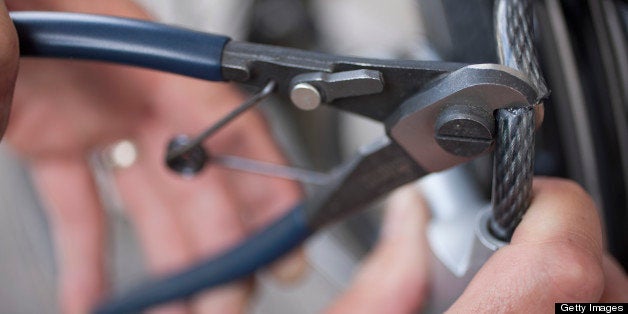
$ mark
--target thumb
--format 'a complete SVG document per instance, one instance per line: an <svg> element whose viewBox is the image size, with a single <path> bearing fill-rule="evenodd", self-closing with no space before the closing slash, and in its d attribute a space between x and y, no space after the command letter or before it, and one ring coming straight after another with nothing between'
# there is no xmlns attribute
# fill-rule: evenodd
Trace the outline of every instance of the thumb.
<svg viewBox="0 0 628 314"><path fill-rule="evenodd" d="M597 211L594 203L582 188L571 182L557 179L535 178L533 187L534 195L532 203L522 221L517 228L510 244L500 249L493 255L476 275L463 294L449 310L454 313L463 312L519 312L528 313L547 312L554 309L554 302L598 302L603 291L602 248L602 234Z"/></svg>
<svg viewBox="0 0 628 314"><path fill-rule="evenodd" d="M420 306L423 300L427 286L429 260L428 247L425 230L428 219L428 213L427 206L416 190L415 186L407 186L394 193L389 200L379 243L360 269L352 285L329 310L330 313L408 313L415 312Z"/></svg>

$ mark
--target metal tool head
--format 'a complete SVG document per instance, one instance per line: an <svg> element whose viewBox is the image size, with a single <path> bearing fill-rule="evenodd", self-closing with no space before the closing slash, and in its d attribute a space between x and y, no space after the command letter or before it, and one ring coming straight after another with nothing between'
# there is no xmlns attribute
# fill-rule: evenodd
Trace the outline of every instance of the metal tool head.
<svg viewBox="0 0 628 314"><path fill-rule="evenodd" d="M474 151L468 153L456 153L459 148L453 147L448 149L439 144L437 131L443 131L442 127L447 125L450 120L443 120L441 115L455 105L459 109L466 109L470 111L482 110L491 114L497 109L511 107L530 106L535 103L536 93L531 84L521 73L504 66L491 64L467 66L451 73L428 88L405 101L399 108L386 122L388 135L394 140L424 169L429 172L434 172L467 162L478 155ZM454 120L460 118L455 115L451 115L446 119ZM491 126L485 126L488 130Z"/></svg>
<svg viewBox="0 0 628 314"><path fill-rule="evenodd" d="M307 97L320 98L321 102L333 107L383 122L394 112L403 101L425 88L427 84L441 76L446 75L465 66L464 64L441 62L429 62L410 60L384 60L339 56L295 49L232 41L225 46L222 59L223 77L229 80L260 87L270 80L277 81L277 91L279 95L289 99L296 85L300 83L309 83L306 93ZM309 87L316 88L317 94ZM305 104L307 108L316 106Z"/></svg>

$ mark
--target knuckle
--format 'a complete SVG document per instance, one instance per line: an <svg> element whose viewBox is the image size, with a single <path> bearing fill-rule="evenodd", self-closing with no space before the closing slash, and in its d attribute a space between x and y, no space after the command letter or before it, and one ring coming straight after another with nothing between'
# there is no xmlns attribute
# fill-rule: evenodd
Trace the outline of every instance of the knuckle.
<svg viewBox="0 0 628 314"><path fill-rule="evenodd" d="M563 189L565 190L565 193L585 199L590 199L590 197L583 187L581 185L574 181L570 180L562 180Z"/></svg>
<svg viewBox="0 0 628 314"><path fill-rule="evenodd" d="M549 185L549 188L554 189L558 194L565 195L569 195L571 199L575 199L581 202L590 203L593 207L593 200L585 189L578 183L572 180L560 178L552 178Z"/></svg>
<svg viewBox="0 0 628 314"><path fill-rule="evenodd" d="M594 302L598 300L602 293L604 288L604 276L600 260L594 253L573 241L564 241L551 246L550 251L554 258L546 258L544 264L544 274L553 291L553 295L560 301L589 302Z"/></svg>

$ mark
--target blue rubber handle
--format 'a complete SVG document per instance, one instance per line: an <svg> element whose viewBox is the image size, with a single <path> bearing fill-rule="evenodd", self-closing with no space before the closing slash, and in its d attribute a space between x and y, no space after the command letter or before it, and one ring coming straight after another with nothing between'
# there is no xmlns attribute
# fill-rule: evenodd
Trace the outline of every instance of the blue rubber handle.
<svg viewBox="0 0 628 314"><path fill-rule="evenodd" d="M297 205L283 217L239 245L230 249L220 256L200 263L180 273L146 283L105 303L98 308L95 313L100 314L138 313L152 306L190 297L202 290L223 284L252 275L257 270L269 264L301 244L312 232L309 226L303 205Z"/></svg>
<svg viewBox="0 0 628 314"><path fill-rule="evenodd" d="M103 61L143 67L213 81L222 81L221 64L222 52L225 44L229 41L228 37L188 30L156 23L131 19L85 14L49 12L11 12L11 16L18 32L21 54L26 56L81 59Z"/></svg>

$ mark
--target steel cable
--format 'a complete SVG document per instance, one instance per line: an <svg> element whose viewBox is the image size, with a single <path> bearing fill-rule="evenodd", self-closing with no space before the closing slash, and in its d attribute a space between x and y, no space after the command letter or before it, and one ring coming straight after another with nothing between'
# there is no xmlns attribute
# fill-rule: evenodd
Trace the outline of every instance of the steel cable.
<svg viewBox="0 0 628 314"><path fill-rule="evenodd" d="M496 136L493 166L492 199L493 216L490 224L490 228L494 236L509 242L516 227L521 220L531 201L532 184L534 164L534 147L535 111L542 106L541 100L548 95L548 89L542 75L534 47L533 16L533 4L531 0L497 0L495 7L495 29L498 46L498 53L501 63L517 70L526 75L537 93L537 104L522 104L518 107L498 110L496 114Z"/></svg>

